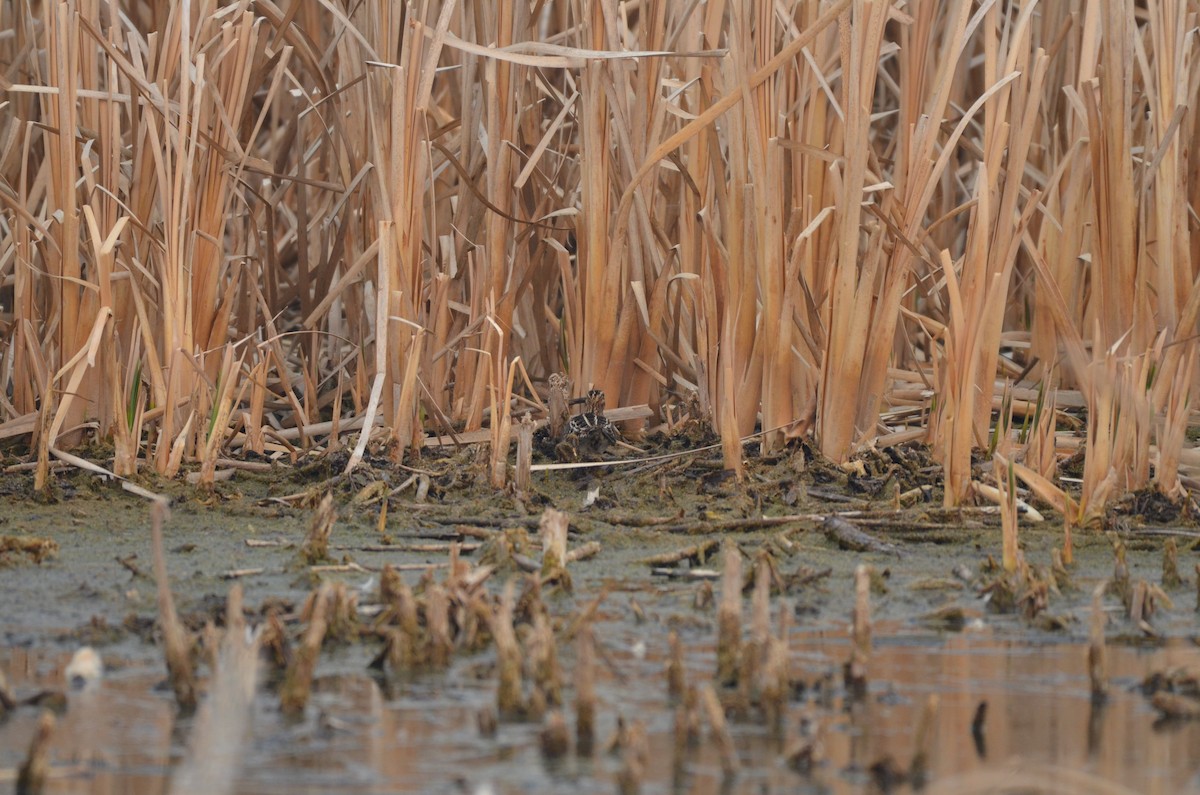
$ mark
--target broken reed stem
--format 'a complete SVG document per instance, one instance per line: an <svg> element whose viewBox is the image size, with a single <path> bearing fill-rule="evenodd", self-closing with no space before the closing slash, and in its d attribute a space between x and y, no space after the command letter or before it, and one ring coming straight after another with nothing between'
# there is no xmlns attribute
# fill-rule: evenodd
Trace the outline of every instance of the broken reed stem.
<svg viewBox="0 0 1200 795"><path fill-rule="evenodd" d="M741 766L740 761L726 719L724 709L712 684L706 681L701 685L699 694L702 707L712 732L712 737L720 755L722 770L727 777L736 774Z"/></svg>
<svg viewBox="0 0 1200 795"><path fill-rule="evenodd" d="M18 770L15 788L16 795L41 795L44 791L50 768L48 759L50 741L55 725L54 713L44 709L40 717L26 757Z"/></svg>
<svg viewBox="0 0 1200 795"><path fill-rule="evenodd" d="M175 608L168 578L162 533L167 508L164 502L155 500L151 506L153 562L157 591L159 619L163 634L164 651L169 679L179 708L187 713L194 710L197 703L194 672L192 667L189 642L186 631L179 620Z"/></svg>
<svg viewBox="0 0 1200 795"><path fill-rule="evenodd" d="M283 683L280 689L280 706L283 713L289 715L297 715L303 712L310 696L312 680L327 627L327 614L334 590L332 583L326 582L321 584L313 599L311 614L307 628L292 661L285 674Z"/></svg>
<svg viewBox="0 0 1200 795"><path fill-rule="evenodd" d="M722 547L722 560L721 599L718 611L717 667L716 678L719 683L728 685L737 683L741 654L741 618L743 577L741 553L734 541L726 539Z"/></svg>
<svg viewBox="0 0 1200 795"><path fill-rule="evenodd" d="M1087 654L1088 671L1091 685L1091 695L1093 703L1102 703L1106 700L1108 688L1105 637L1106 616L1103 608L1102 597L1108 587L1108 582L1102 582L1093 590L1089 628L1089 642Z"/></svg>
<svg viewBox="0 0 1200 795"><path fill-rule="evenodd" d="M594 747L595 735L596 694L595 689L595 640L590 622L584 622L577 631L576 638L575 686L576 696L576 738L577 752L582 756L590 756Z"/></svg>

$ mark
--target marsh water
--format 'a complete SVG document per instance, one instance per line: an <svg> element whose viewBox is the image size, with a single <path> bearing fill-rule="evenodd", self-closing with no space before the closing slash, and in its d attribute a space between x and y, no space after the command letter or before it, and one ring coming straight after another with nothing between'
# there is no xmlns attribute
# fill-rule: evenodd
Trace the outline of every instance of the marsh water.
<svg viewBox="0 0 1200 795"><path fill-rule="evenodd" d="M1096 532L1078 535L1071 585L1054 594L1040 621L990 611L977 581L956 577L1000 553L995 517L974 513L905 515L901 554L840 550L811 521L730 534L621 525L630 508L618 501L582 507L591 484L571 485L555 501L572 513L571 547L597 540L601 554L570 565L575 591L547 593L545 602L558 630L603 593L593 624L597 643L597 748L550 759L540 751L541 721L501 721L494 735L481 734L478 716L496 704L495 649L457 654L447 669L389 676L367 670L381 644L371 639L323 649L309 706L300 717L284 717L272 685L260 682L234 788L240 793L458 793L617 792L621 759L605 747L621 720L644 725L649 748L641 793L859 793L892 786L878 772L888 759L903 770L913 757L917 725L931 695L938 696L930 728L925 792L988 792L1026 782L1024 791L1172 793L1200 791L1200 720L1162 720L1139 688L1151 673L1200 664L1193 581L1171 591L1173 606L1153 616L1153 638L1126 619L1117 601L1107 599L1109 697L1102 706L1092 702L1085 651L1091 590L1113 571L1112 538ZM146 504L106 486L51 505L15 498L0 519L0 533L46 537L59 543L58 555L39 564L10 558L0 570L0 666L18 700L48 689L64 693L51 743L50 793L162 793L187 749L196 718L176 710L153 629L155 609ZM226 498L218 504L178 499L165 532L171 580L181 612L195 624L216 613L234 576L243 584L250 621L268 601L295 609L319 578L341 579L368 603L383 563L401 566L409 584L445 565L444 530L491 510L498 530L522 507L504 500L392 509L382 545L377 513L344 506L331 540L331 557L350 566L315 574L295 561L310 511L263 498ZM710 680L715 668L716 611L703 592L720 587L697 576L671 578L644 561L648 556L731 535L747 555L771 545L781 570L819 573L771 599L772 623L788 614L792 691L781 737L752 715L729 714L741 771L727 777L710 734L678 753L664 674L669 630L679 633L689 680ZM855 701L842 688L842 666L848 656L854 568L865 561L883 575L884 588L873 596L874 628L866 697ZM0 722L0 789L11 786L41 711L22 705ZM1159 582L1163 538L1129 533L1130 576ZM105 660L105 675L87 688L71 689L63 669L75 648L93 645ZM1026 558L1047 563L1062 529L1021 526ZM810 770L794 770L786 751L804 731L817 740L821 750ZM565 714L572 722L572 647L560 649L567 684ZM1190 574L1197 554L1182 543L1178 567ZM961 620L945 624L933 616L948 605L961 609ZM498 572L487 585L493 591L521 572ZM986 716L971 729L983 702Z"/></svg>

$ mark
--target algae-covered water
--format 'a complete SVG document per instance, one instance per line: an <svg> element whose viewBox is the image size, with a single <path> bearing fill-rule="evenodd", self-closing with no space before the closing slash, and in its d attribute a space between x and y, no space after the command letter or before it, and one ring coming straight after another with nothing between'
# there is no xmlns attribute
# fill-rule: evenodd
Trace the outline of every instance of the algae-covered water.
<svg viewBox="0 0 1200 795"><path fill-rule="evenodd" d="M829 792L912 791L902 774L912 765L922 713L928 711L924 788L933 792L1003 791L1004 782L1030 785L1022 791L1170 793L1200 791L1200 720L1164 720L1140 688L1150 674L1200 666L1195 617L1195 551L1179 537L1178 567L1185 577L1139 626L1117 594L1105 596L1108 699L1094 703L1088 674L1087 643L1093 588L1114 575L1114 539L1123 540L1130 581L1160 584L1164 538L1131 519L1114 534L1076 532L1074 565L1034 615L994 612L983 594L996 576L985 563L1000 556L999 519L987 512L857 501L832 489L824 501L764 472L750 489L682 470L671 477L600 474L588 480L544 474L532 498L498 494L468 482L418 501L412 491L392 493L384 517L368 483L341 484L328 561L315 569L298 556L313 513L296 477L229 480L208 498L180 488L164 533L172 589L185 624L199 634L206 620L219 620L229 585L240 581L252 626L272 609L298 637L304 600L320 580L344 581L370 627L382 567L390 563L412 587L448 576L449 544L458 542L462 561L475 566L490 537L506 531L537 557L537 515L552 504L571 516L570 549L598 542L598 553L568 565L574 589L546 588L541 596L560 643L566 721L573 726L574 621L591 608L596 641L597 745L590 753L543 754L541 719L501 719L493 734L478 727L497 704L495 647L459 648L446 668L403 672L369 670L384 641L372 631L349 643L325 643L308 705L298 717L279 711L278 675L263 667L233 787L242 793ZM5 503L0 535L53 540L58 553L40 563L10 553L0 569L0 666L17 701L30 702L41 690L60 693L45 792L164 792L189 747L197 716L180 715L168 687L158 638L147 504L115 487L74 476L54 504L17 494ZM678 633L689 683L712 681L720 597L718 541L735 539L748 566L767 554L780 579L770 598L772 632L787 615L789 692L781 732L771 732L756 709L743 709L722 689L739 771L725 775L714 732L702 726L694 744L676 747L676 703L667 695L668 632ZM842 685L842 666L849 657L855 567L865 562L876 571L866 696L854 700ZM0 719L0 789L15 778L43 708L25 703ZM1022 553L1048 580L1052 550L1062 546L1061 525L1022 523ZM822 531L819 516L838 511L896 551L852 551ZM99 650L106 674L87 688L71 688L63 673L73 651L87 644ZM607 748L620 723L645 729L645 767L630 781L627 753ZM484 585L490 594L530 576L503 560ZM671 567L646 559L697 545L706 555ZM795 517L768 527L750 521L762 515ZM808 743L812 765L797 765L796 749ZM749 634L749 590L743 613Z"/></svg>

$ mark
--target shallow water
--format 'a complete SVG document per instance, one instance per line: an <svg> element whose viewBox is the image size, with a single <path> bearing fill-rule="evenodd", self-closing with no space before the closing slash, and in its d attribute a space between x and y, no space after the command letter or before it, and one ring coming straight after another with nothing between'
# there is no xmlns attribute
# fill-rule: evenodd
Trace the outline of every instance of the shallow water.
<svg viewBox="0 0 1200 795"><path fill-rule="evenodd" d="M731 780L723 779L716 751L706 737L677 767L673 758L672 714L665 697L662 635L624 622L599 623L596 630L610 664L598 666L599 738L612 734L617 714L646 723L651 756L642 792L746 793L783 792L857 793L873 791L867 767L889 753L904 767L912 755L914 727L928 693L941 698L931 736L930 787L949 786L954 776L1025 770L1046 783L1046 791L1101 791L1049 780L1048 768L1084 772L1135 793L1200 792L1200 721L1161 725L1136 686L1149 671L1200 660L1195 645L1181 640L1150 651L1110 645L1111 697L1104 708L1091 708L1083 645L1072 643L1005 639L985 630L944 636L897 634L877 636L870 666L870 692L866 701L848 710L836 691L823 706L812 693L790 705L787 727L794 736L801 714L813 716L821 727L826 761L809 775L796 774L782 762L781 747L756 720L731 725L744 771ZM325 659L305 718L291 722L279 714L274 697L260 688L237 788L240 793L413 792L449 793L614 792L619 760L599 749L590 757L545 761L537 747L538 723L502 723L494 739L480 737L475 714L494 700L493 683L473 675L487 656L460 661L448 671L391 684L354 671L360 661L352 652ZM54 775L48 793L161 793L186 748L192 719L178 719L169 692L154 688L163 675L156 660L109 660L110 671L97 686L70 693L53 738ZM11 648L0 651L0 661L19 697L43 688L62 687L67 654ZM849 648L843 631L792 633L792 670L810 684L839 668ZM0 769L13 770L20 762L38 716L37 709L23 708L0 725ZM698 638L686 647L690 678L698 680L712 670L713 650ZM973 741L969 726L981 699L989 702L982 748Z"/></svg>

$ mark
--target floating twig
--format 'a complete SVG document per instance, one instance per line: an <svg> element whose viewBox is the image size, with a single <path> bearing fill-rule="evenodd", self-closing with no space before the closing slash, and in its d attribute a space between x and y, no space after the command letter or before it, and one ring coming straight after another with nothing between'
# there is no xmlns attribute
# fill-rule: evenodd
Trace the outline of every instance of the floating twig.
<svg viewBox="0 0 1200 795"><path fill-rule="evenodd" d="M677 550L640 559L636 562L641 565L658 566L666 566L676 564L685 560L689 560L702 565L711 553L719 546L720 542L716 539L711 539Z"/></svg>
<svg viewBox="0 0 1200 795"><path fill-rule="evenodd" d="M220 575L222 579L236 579L248 576L258 575L264 573L265 568L255 568L237 569L226 571Z"/></svg>

